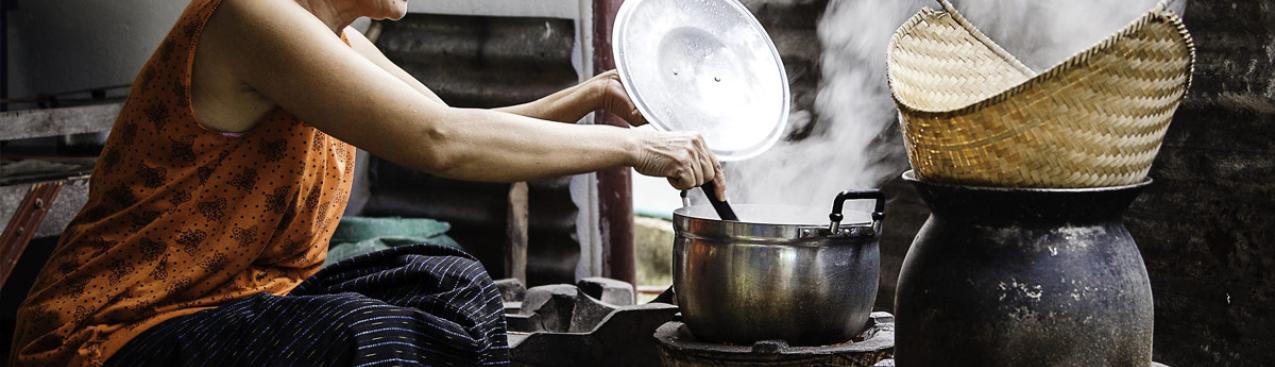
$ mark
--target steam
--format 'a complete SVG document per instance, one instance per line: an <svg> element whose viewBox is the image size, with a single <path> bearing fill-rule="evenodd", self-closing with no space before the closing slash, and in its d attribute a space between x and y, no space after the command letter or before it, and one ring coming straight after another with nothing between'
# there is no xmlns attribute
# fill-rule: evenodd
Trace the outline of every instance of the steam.
<svg viewBox="0 0 1275 367"><path fill-rule="evenodd" d="M730 165L727 174L730 184L730 198L736 202L783 204L817 207L828 206L836 193L851 188L872 188L906 168L907 164L896 122L897 113L892 102L885 75L887 46L896 29L924 6L937 4L926 0L831 0L817 27L817 35L823 50L820 62L822 80L812 111L797 110L790 117L790 126L801 127L813 123L820 129L800 142L782 141L765 154L751 160Z"/></svg>
<svg viewBox="0 0 1275 367"><path fill-rule="evenodd" d="M996 0L952 0L953 5L985 34L1029 67L1037 71L1043 71L1090 47L1117 32L1158 4L1160 0ZM1170 2L1170 7L1181 15L1186 0L1175 0Z"/></svg>
<svg viewBox="0 0 1275 367"><path fill-rule="evenodd" d="M822 49L821 82L813 110L793 110L789 127L802 128L814 123L815 133L802 141L782 141L765 154L753 159L728 165L729 195L733 202L781 204L821 207L828 205L835 194L845 189L878 187L909 167L897 125L897 112L891 99L886 79L886 52L889 41L897 28L924 7L941 8L936 0L830 0L824 14L817 24L817 33ZM956 0L953 5L982 31L1033 69L1044 70L1089 47L1121 29L1156 4L1158 0ZM1171 5L1180 12L1186 0L1173 0Z"/></svg>

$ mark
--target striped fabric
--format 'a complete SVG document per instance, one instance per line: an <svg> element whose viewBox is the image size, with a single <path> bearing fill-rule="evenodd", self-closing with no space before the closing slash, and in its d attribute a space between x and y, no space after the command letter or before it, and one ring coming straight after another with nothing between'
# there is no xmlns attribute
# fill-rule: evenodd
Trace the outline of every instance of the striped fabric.
<svg viewBox="0 0 1275 367"><path fill-rule="evenodd" d="M465 366L509 365L509 356L500 296L489 276L477 261L459 250L432 246L406 246L355 257L324 269L286 296L258 295L213 309L167 321L141 334L110 359L106 366L405 366L410 365Z"/></svg>

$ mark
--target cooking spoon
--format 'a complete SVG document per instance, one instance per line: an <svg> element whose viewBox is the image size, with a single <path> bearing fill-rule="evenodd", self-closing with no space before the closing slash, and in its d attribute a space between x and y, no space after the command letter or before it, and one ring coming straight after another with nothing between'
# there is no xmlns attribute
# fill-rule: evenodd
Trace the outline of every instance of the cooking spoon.
<svg viewBox="0 0 1275 367"><path fill-rule="evenodd" d="M733 221L740 221L728 202L720 199L717 195L716 185L712 180L700 186L714 208L718 215L722 220ZM676 305L676 296L673 287L669 286L668 288L653 300L649 303L664 303ZM683 190L681 196L685 205L686 201L687 191Z"/></svg>
<svg viewBox="0 0 1275 367"><path fill-rule="evenodd" d="M739 221L739 219L728 202L718 197L716 185L714 181L710 181L700 186L700 187L716 211L720 219L728 221Z"/></svg>

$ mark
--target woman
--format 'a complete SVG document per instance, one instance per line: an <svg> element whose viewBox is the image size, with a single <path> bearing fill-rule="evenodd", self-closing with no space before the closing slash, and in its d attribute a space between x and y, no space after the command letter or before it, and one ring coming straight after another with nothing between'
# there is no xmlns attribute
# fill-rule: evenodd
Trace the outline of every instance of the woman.
<svg viewBox="0 0 1275 367"><path fill-rule="evenodd" d="M500 301L482 268L466 254L435 248L405 247L353 259L317 272L348 195L355 146L394 162L444 177L484 181L513 181L630 165L643 174L663 176L680 190L721 178L719 164L698 136L557 123L575 121L594 109L604 109L639 124L641 120L612 72L535 102L492 111L452 108L384 56L359 33L346 27L356 18L399 19L407 13L405 0L193 0L136 80L93 175L88 203L67 229L20 311L10 362L13 366L241 365L505 364L508 358Z"/></svg>

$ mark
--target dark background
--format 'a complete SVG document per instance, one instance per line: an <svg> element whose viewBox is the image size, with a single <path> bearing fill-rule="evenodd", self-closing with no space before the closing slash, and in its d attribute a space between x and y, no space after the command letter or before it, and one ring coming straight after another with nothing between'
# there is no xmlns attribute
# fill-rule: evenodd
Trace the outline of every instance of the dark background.
<svg viewBox="0 0 1275 367"><path fill-rule="evenodd" d="M1174 366L1275 366L1275 154L1275 0L1195 0L1190 2L1185 19L1198 47L1196 72L1188 98L1178 113L1151 175L1156 181L1130 209L1125 221L1140 247L1150 273L1156 305L1155 360ZM386 26L387 32L378 44L455 105L482 107L526 101L575 82L568 54L561 53L574 38L573 24L553 20L413 15L403 22ZM450 220L455 226L454 236L488 261L494 273L503 272L493 251L503 242L506 186L462 184L407 172L374 161L369 198L364 209L367 214L423 215ZM794 110L810 110L819 81L820 54L814 27L828 0L746 0L779 45L793 86ZM578 252L574 219L577 210L569 199L564 178L531 183L531 276L549 283L568 276ZM928 213L911 188L897 179L884 183L890 202L883 242L882 287L878 307L890 309L898 270L911 239ZM43 262L55 239L34 242L0 296L0 329L10 329L14 308L24 295L31 276ZM821 127L813 124L793 133L793 140L820 133ZM0 330L0 356L7 355L9 331ZM550 28L552 38L521 38L528 34L542 34ZM410 43L411 39L431 39L429 43ZM530 41L538 47L521 47Z"/></svg>

